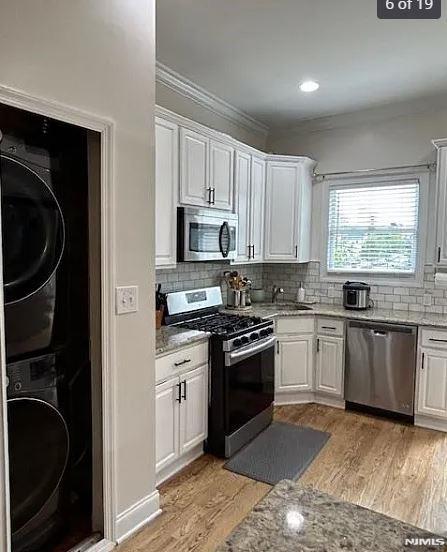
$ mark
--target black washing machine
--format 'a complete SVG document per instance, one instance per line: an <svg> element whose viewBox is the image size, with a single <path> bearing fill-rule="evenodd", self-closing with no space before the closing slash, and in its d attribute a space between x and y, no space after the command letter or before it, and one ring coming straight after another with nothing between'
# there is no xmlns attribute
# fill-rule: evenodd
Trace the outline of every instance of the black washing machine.
<svg viewBox="0 0 447 552"><path fill-rule="evenodd" d="M70 441L67 424L60 410L57 380L56 355L52 354L7 364L7 404L9 433L10 493L11 527L13 550L17 552L28 550L39 550L58 529L61 524L60 508L63 497L63 483L69 461Z"/></svg>
<svg viewBox="0 0 447 552"><path fill-rule="evenodd" d="M90 340L89 269L88 261L89 243L87 136L83 129L0 105L0 165L5 331L8 384L7 394L12 543L13 552L42 552L70 549L74 534L81 539L91 533L92 485L92 426Z"/></svg>
<svg viewBox="0 0 447 552"><path fill-rule="evenodd" d="M31 153L19 142L9 139L5 136L0 144L0 174L2 190L3 275L4 281L5 327L7 336L6 351L8 360L42 351L50 346L52 338L56 300L56 273L64 252L65 231L64 218L60 206L51 186L51 174L48 156L43 152Z"/></svg>

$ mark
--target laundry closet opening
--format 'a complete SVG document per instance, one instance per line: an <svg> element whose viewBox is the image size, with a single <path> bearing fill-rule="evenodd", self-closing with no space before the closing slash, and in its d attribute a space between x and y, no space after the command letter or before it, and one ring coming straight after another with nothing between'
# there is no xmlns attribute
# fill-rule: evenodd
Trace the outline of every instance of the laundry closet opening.
<svg viewBox="0 0 447 552"><path fill-rule="evenodd" d="M0 104L0 172L6 365L11 534L12 552L65 552L82 543L81 549L87 548L103 536L102 441L101 337L100 134L52 119Z"/></svg>

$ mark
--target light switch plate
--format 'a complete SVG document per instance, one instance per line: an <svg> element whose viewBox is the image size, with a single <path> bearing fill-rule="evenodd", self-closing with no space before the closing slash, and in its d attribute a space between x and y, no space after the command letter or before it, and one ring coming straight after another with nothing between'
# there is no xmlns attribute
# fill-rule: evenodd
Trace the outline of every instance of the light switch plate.
<svg viewBox="0 0 447 552"><path fill-rule="evenodd" d="M426 306L431 306L432 304L432 295L430 294L425 294L423 297L423 305Z"/></svg>
<svg viewBox="0 0 447 552"><path fill-rule="evenodd" d="M116 315L124 314L138 311L138 286L120 286L116 288Z"/></svg>

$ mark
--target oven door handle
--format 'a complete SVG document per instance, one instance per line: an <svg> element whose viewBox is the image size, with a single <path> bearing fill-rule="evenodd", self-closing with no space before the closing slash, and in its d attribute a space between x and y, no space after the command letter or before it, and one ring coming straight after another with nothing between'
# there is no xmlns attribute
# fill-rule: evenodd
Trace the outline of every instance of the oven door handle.
<svg viewBox="0 0 447 552"><path fill-rule="evenodd" d="M236 351L232 352L225 353L225 366L231 366L248 358L256 354L264 351L274 346L276 340L276 336L272 336L265 339L259 341L255 343L242 348Z"/></svg>

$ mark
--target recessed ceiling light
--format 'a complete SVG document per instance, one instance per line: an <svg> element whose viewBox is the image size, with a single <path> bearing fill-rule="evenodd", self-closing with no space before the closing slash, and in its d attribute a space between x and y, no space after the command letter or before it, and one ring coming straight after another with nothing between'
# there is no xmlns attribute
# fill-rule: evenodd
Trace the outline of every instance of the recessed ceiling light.
<svg viewBox="0 0 447 552"><path fill-rule="evenodd" d="M299 86L300 90L303 92L311 92L316 91L319 87L320 86L317 82L310 80L302 82Z"/></svg>

